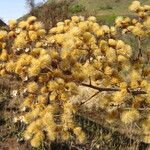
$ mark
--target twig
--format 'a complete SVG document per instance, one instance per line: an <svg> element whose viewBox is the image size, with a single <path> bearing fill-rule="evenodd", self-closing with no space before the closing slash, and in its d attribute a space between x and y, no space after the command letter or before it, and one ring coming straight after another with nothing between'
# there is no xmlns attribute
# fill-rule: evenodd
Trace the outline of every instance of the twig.
<svg viewBox="0 0 150 150"><path fill-rule="evenodd" d="M141 58L142 56L142 52L141 39L142 38L138 37L138 49L139 51L138 56L138 60L140 56Z"/></svg>
<svg viewBox="0 0 150 150"><path fill-rule="evenodd" d="M108 91L117 92L115 91L120 91L120 89L118 88L103 88L92 85L86 84L87 83L82 83L81 86L83 86L91 88L99 91L99 92ZM130 91L133 95L148 94L144 91L140 90L130 90ZM129 92L129 90L127 90L128 92Z"/></svg>
<svg viewBox="0 0 150 150"><path fill-rule="evenodd" d="M137 110L142 111L150 111L150 108L148 107L144 107L146 108L136 108ZM123 108L121 109L130 110L134 108L132 108Z"/></svg>
<svg viewBox="0 0 150 150"><path fill-rule="evenodd" d="M79 107L88 102L89 101L99 93L99 91L95 93L91 96L91 97L83 102L82 101L80 105L79 106Z"/></svg>

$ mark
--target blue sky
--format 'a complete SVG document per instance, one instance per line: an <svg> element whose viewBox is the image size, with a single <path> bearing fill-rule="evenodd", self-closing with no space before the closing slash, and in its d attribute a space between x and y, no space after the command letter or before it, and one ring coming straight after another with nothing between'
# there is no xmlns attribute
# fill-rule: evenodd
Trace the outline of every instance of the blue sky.
<svg viewBox="0 0 150 150"><path fill-rule="evenodd" d="M0 0L0 18L7 23L8 21L8 20L12 19L16 19L29 12L29 10L26 4L26 1L24 0ZM41 2L43 1L41 0L35 0L36 3Z"/></svg>

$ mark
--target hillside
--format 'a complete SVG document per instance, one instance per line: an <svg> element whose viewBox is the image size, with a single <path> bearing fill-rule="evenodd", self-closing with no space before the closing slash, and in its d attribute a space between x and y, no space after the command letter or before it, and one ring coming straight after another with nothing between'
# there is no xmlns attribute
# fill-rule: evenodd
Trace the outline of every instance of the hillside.
<svg viewBox="0 0 150 150"><path fill-rule="evenodd" d="M68 18L73 15L82 15L86 16L93 15L97 17L98 21L109 25L113 24L114 19L119 15L122 16L128 16L132 15L130 11L128 10L128 6L131 4L132 0L104 0L106 1L100 0L54 0L49 0L43 5L38 7L33 10L28 14L20 18L21 19L25 18L29 15L34 15L45 24L46 28L48 28L55 25L57 22L65 19ZM143 4L150 4L150 0L141 0L140 2ZM50 21L53 20L52 22Z"/></svg>
<svg viewBox="0 0 150 150"><path fill-rule="evenodd" d="M116 17L117 16L119 15L124 16L131 15L131 13L128 9L128 7L132 2L133 0L99 0L74 0L70 6L69 8L71 16L72 15L74 14L93 15L97 17L98 21L102 21L103 23L112 24L112 23ZM150 0L141 0L140 2L143 4L150 4ZM61 0L56 0L56 2L59 2L63 0ZM49 0L50 3L53 0ZM66 0L68 1L70 0ZM47 4L49 4L48 2Z"/></svg>
<svg viewBox="0 0 150 150"><path fill-rule="evenodd" d="M128 12L128 7L132 2L134 0L104 0L106 1L100 0L78 0L78 4L79 3L83 5L87 8L87 10L91 12L94 11L96 12L96 15L110 15L114 14L117 15L117 14L124 15L130 14L129 10ZM150 0L141 0L139 1L143 4L150 4Z"/></svg>

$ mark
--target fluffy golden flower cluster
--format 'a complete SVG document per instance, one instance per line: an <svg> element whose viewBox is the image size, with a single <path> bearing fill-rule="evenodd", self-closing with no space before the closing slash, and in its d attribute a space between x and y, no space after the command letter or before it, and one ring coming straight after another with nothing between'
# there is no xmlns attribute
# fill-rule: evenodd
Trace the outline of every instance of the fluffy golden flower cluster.
<svg viewBox="0 0 150 150"><path fill-rule="evenodd" d="M74 121L74 115L79 108L79 105L72 102L71 98L79 94L78 87L81 86L86 86L98 90L100 95L100 107L107 111L109 118L105 118L110 122L117 120L121 120L124 124L129 124L142 119L141 111L138 111L142 108L150 106L150 80L149 53L144 53L145 57L139 57L137 63L134 63L133 58L133 54L131 46L126 43L122 40L118 38L118 27L122 28L127 31L132 28L132 33L139 37L146 35L149 29L148 14L143 18L143 21L127 18L124 19L120 17L116 19L116 27L111 27L104 25L99 25L96 20L96 18L92 16L86 19L80 16L74 16L63 22L58 22L56 27L51 28L49 31L46 31L42 23L37 21L37 17L31 16L26 21L17 22L12 19L9 23L9 29L5 30L0 30L0 47L1 51L0 56L0 76L13 76L14 79L21 81L21 87L17 87L23 99L20 107L24 114L19 119L28 125L27 126L24 136L27 140L31 140L31 145L35 147L40 146L41 142L46 138L52 141L59 139L68 140L76 136L79 142L84 142L86 138L84 133L80 127L78 127ZM130 8L132 10L139 14L141 11L145 13L149 10L148 6L141 7L138 2L133 2ZM148 113L142 127L146 134L150 131L145 126L149 115ZM136 9L132 6L136 4ZM102 92L108 92L107 95ZM149 134L146 139L150 138ZM127 111L123 109L127 107Z"/></svg>
<svg viewBox="0 0 150 150"><path fill-rule="evenodd" d="M148 5L141 6L141 3L138 1L133 1L131 5L129 6L129 10L130 10L135 13L137 17L136 18L122 17L121 16L116 18L115 25L116 23L116 27L119 27L123 29L122 32L122 34L129 33L131 33L136 36L142 38L140 37L145 37L150 36L150 15L149 17L150 6Z"/></svg>

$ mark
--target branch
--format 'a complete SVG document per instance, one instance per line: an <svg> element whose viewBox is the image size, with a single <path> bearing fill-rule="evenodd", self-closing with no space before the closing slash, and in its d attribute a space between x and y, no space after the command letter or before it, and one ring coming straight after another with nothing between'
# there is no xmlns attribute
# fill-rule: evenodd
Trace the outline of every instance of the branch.
<svg viewBox="0 0 150 150"><path fill-rule="evenodd" d="M142 111L150 111L150 108L149 107L145 107L141 108L142 107L138 108L137 109L137 110ZM129 110L134 109L132 107L130 108L123 108L121 109Z"/></svg>
<svg viewBox="0 0 150 150"><path fill-rule="evenodd" d="M138 58L141 57L142 57L142 52L141 39L142 38L138 37L138 50L139 48Z"/></svg>
<svg viewBox="0 0 150 150"><path fill-rule="evenodd" d="M79 106L79 107L88 102L99 93L99 91L95 93L91 96L91 97L83 102L82 101L80 105Z"/></svg>
<svg viewBox="0 0 150 150"><path fill-rule="evenodd" d="M83 86L91 88L99 91L99 92L108 91L117 92L115 91L120 91L120 89L118 88L103 88L92 85L86 84L87 83L82 83L81 87L82 86ZM133 94L134 95L147 94L145 91L139 90L126 90L129 92Z"/></svg>

